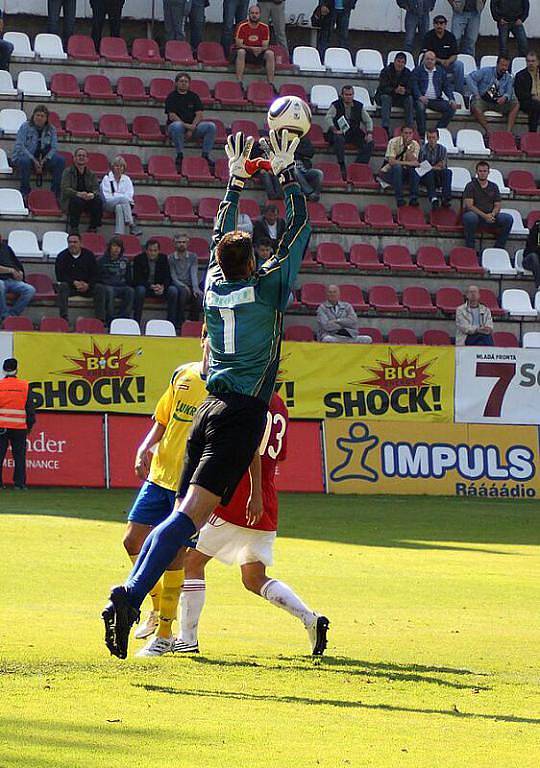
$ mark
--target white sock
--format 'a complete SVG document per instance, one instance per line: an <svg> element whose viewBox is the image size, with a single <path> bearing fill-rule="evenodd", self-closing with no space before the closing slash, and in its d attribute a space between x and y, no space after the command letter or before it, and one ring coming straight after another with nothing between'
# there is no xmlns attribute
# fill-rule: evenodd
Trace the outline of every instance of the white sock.
<svg viewBox="0 0 540 768"><path fill-rule="evenodd" d="M198 626L205 599L205 580L193 579L185 579L181 596L181 638L183 642L189 645L195 645L198 641Z"/></svg>
<svg viewBox="0 0 540 768"><path fill-rule="evenodd" d="M290 587L281 581L272 579L266 582L260 590L260 595L274 605L283 609L302 621L305 627L311 626L316 618L316 614L306 606L298 596L294 593Z"/></svg>

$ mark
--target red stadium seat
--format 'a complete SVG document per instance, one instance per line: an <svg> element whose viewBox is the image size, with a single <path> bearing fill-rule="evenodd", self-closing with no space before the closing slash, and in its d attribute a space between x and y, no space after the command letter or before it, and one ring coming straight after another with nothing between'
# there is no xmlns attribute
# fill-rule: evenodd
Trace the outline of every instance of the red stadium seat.
<svg viewBox="0 0 540 768"><path fill-rule="evenodd" d="M227 184L229 179L229 171L228 162L227 158L216 158L215 163L214 173L216 178L225 184Z"/></svg>
<svg viewBox="0 0 540 768"><path fill-rule="evenodd" d="M234 135L238 132L243 133L245 137L252 136L257 142L260 137L259 130L255 122L250 120L235 120L231 125L230 133Z"/></svg>
<svg viewBox="0 0 540 768"><path fill-rule="evenodd" d="M372 133L375 151L381 152L385 152L388 142L388 135L385 129L381 126L374 126Z"/></svg>
<svg viewBox="0 0 540 768"><path fill-rule="evenodd" d="M433 303L429 292L424 286L408 286L403 290L402 301L403 305L412 313L427 314L436 314L437 310Z"/></svg>
<svg viewBox="0 0 540 768"><path fill-rule="evenodd" d="M132 126L133 134L141 141L163 141L165 138L160 125L156 117L143 115L139 115L134 118Z"/></svg>
<svg viewBox="0 0 540 768"><path fill-rule="evenodd" d="M491 311L493 317L501 317L507 314L505 310L501 308L497 297L492 290L484 288L480 288L479 292L480 294L480 302L486 305Z"/></svg>
<svg viewBox="0 0 540 768"><path fill-rule="evenodd" d="M520 346L519 341L513 333L503 331L499 331L492 334L493 339L495 347L502 347L515 348Z"/></svg>
<svg viewBox="0 0 540 768"><path fill-rule="evenodd" d="M207 222L213 223L217 213L221 200L220 198L210 197L204 197L199 200L198 209L198 213L200 218Z"/></svg>
<svg viewBox="0 0 540 768"><path fill-rule="evenodd" d="M56 295L54 290L53 283L49 275L37 273L33 273L26 275L25 280L28 284L32 285L36 290L34 298L36 301L40 301L48 299L55 299Z"/></svg>
<svg viewBox="0 0 540 768"><path fill-rule="evenodd" d="M323 181L322 183L324 188L330 187L340 189L346 189L347 185L347 181L343 180L340 167L337 162L329 161L320 161L315 167L323 173Z"/></svg>
<svg viewBox="0 0 540 768"><path fill-rule="evenodd" d="M60 139L66 136L66 132L62 126L60 118L57 112L50 110L49 113L49 121L51 125L53 125L57 133L57 137Z"/></svg>
<svg viewBox="0 0 540 768"><path fill-rule="evenodd" d="M418 345L418 340L416 334L411 328L392 328L388 334L388 343L392 345Z"/></svg>
<svg viewBox="0 0 540 768"><path fill-rule="evenodd" d="M245 198L240 200L239 207L239 212L248 215L252 221L254 221L261 216L261 209L259 204L256 200Z"/></svg>
<svg viewBox="0 0 540 768"><path fill-rule="evenodd" d="M89 114L83 113L74 113L76 112L67 114L65 121L65 128L67 132L76 138L97 139L99 135L94 126L92 118Z"/></svg>
<svg viewBox="0 0 540 768"><path fill-rule="evenodd" d="M394 222L391 209L386 204L371 204L366 207L364 213L364 220L370 227L385 229L392 229L397 228L397 224Z"/></svg>
<svg viewBox="0 0 540 768"><path fill-rule="evenodd" d="M314 339L314 334L311 327L303 325L291 325L286 328L285 331L284 337L286 341L305 342L312 342Z"/></svg>
<svg viewBox="0 0 540 768"><path fill-rule="evenodd" d="M105 253L106 247L106 242L104 236L98 233L85 232L81 236L81 246L91 251L97 256L101 256Z"/></svg>
<svg viewBox="0 0 540 768"><path fill-rule="evenodd" d="M182 175L191 182L211 182L214 178L211 173L207 161L202 157L193 156L191 157L185 157L182 161Z"/></svg>
<svg viewBox="0 0 540 768"><path fill-rule="evenodd" d="M370 289L369 294L369 304L374 307L378 313L400 313L405 311L405 307L399 303L399 299L395 290L392 286L385 285L381 286L375 286Z"/></svg>
<svg viewBox="0 0 540 768"><path fill-rule="evenodd" d="M311 127L307 135L307 137L313 145L315 149L325 149L327 145L322 128L317 123L312 123Z"/></svg>
<svg viewBox="0 0 540 768"><path fill-rule="evenodd" d="M540 157L540 133L529 133L522 134L520 142L521 150L529 157Z"/></svg>
<svg viewBox="0 0 540 768"><path fill-rule="evenodd" d="M302 99L304 101L309 104L309 97L305 90L304 86L299 84L291 83L281 84L279 92L279 97L290 96L295 96Z"/></svg>
<svg viewBox="0 0 540 768"><path fill-rule="evenodd" d="M39 330L45 332L65 333L69 332L69 327L68 323L64 318L56 317L42 317Z"/></svg>
<svg viewBox="0 0 540 768"><path fill-rule="evenodd" d="M275 65L276 71L280 70L289 69L293 68L291 64L288 50L284 46L280 45L271 45L270 48L274 51L275 57ZM306 103L308 103L308 99L305 99Z"/></svg>
<svg viewBox="0 0 540 768"><path fill-rule="evenodd" d="M227 131L223 122L216 118L212 118L216 128L216 132L215 143L217 145L224 145L227 139Z"/></svg>
<svg viewBox="0 0 540 768"><path fill-rule="evenodd" d="M214 87L214 98L224 106L233 107L243 107L248 105L241 85L239 82L231 81L218 81Z"/></svg>
<svg viewBox="0 0 540 768"><path fill-rule="evenodd" d="M331 221L330 221L323 205L318 202L308 202L307 205L309 218L312 226L323 227L327 228L333 226Z"/></svg>
<svg viewBox="0 0 540 768"><path fill-rule="evenodd" d="M150 84L149 93L151 98L161 102L165 101L167 97L175 88L174 80L171 78L166 78L161 77L157 78L153 78Z"/></svg>
<svg viewBox="0 0 540 768"><path fill-rule="evenodd" d="M138 237L134 235L128 234L123 235L119 236L123 243L124 247L124 252L125 256L129 259L133 259L136 255L142 251L141 243Z"/></svg>
<svg viewBox="0 0 540 768"><path fill-rule="evenodd" d="M161 235L157 235L152 237L159 243L159 248L160 252L165 254L169 254L173 253L175 249L174 242L173 238L166 236Z"/></svg>
<svg viewBox="0 0 540 768"><path fill-rule="evenodd" d="M397 219L399 225L410 231L425 231L431 229L431 224L426 223L423 212L419 207L403 206L398 208Z"/></svg>
<svg viewBox="0 0 540 768"><path fill-rule="evenodd" d="M88 165L89 169L101 177L109 172L110 168L108 159L106 155L100 152L88 152Z"/></svg>
<svg viewBox="0 0 540 768"><path fill-rule="evenodd" d="M431 329L424 332L422 339L422 343L425 345L436 346L452 346L452 341L450 335L446 331L437 329Z"/></svg>
<svg viewBox="0 0 540 768"><path fill-rule="evenodd" d="M377 189L380 187L373 177L373 173L369 165L358 163L352 163L348 166L347 173L347 181L352 184L354 188L365 189Z"/></svg>
<svg viewBox="0 0 540 768"><path fill-rule="evenodd" d="M142 63L149 64L162 64L163 60L161 56L157 42L154 40L146 38L138 38L133 41L132 50L132 54L133 58Z"/></svg>
<svg viewBox="0 0 540 768"><path fill-rule="evenodd" d="M15 332L20 331L27 332L35 330L33 324L29 317L22 316L8 316L3 320L2 329L5 331Z"/></svg>
<svg viewBox="0 0 540 768"><path fill-rule="evenodd" d="M141 221L151 220L154 221L161 221L164 217L159 208L158 200L153 195L141 194L134 194L134 204L133 213Z"/></svg>
<svg viewBox="0 0 540 768"><path fill-rule="evenodd" d="M450 208L440 208L430 212L430 223L438 232L445 233L463 233L463 226L460 220L460 216L457 212Z"/></svg>
<svg viewBox="0 0 540 768"><path fill-rule="evenodd" d="M246 95L249 102L256 106L267 108L276 98L274 90L271 84L260 81L256 81L249 84Z"/></svg>
<svg viewBox="0 0 540 768"><path fill-rule="evenodd" d="M172 157L158 155L156 156L151 156L148 161L148 174L153 177L156 181L170 181L178 183L180 182L180 176L176 168L176 165Z"/></svg>
<svg viewBox="0 0 540 768"><path fill-rule="evenodd" d="M118 79L117 84L117 93L123 100L140 101L146 101L148 97L143 82L139 77L123 76Z"/></svg>
<svg viewBox="0 0 540 768"><path fill-rule="evenodd" d="M202 102L204 106L209 106L213 105L214 101L207 81L203 80L199 80L193 79L190 84L190 89L198 95Z"/></svg>
<svg viewBox="0 0 540 768"><path fill-rule="evenodd" d="M375 247L369 244L360 243L356 243L352 245L350 252L350 264L364 271L383 271L387 268L380 262L378 253Z"/></svg>
<svg viewBox="0 0 540 768"><path fill-rule="evenodd" d="M510 188L514 192L521 195L534 196L540 196L540 190L536 185L535 179L531 171L523 170L514 170L509 173L507 183Z"/></svg>
<svg viewBox="0 0 540 768"><path fill-rule="evenodd" d="M325 243L321 243L317 246L316 253L316 259L323 267L328 268L350 269L351 265L346 261L343 249L338 243L330 242Z"/></svg>
<svg viewBox="0 0 540 768"><path fill-rule="evenodd" d="M404 272L415 272L418 268L412 261L412 257L407 246L397 245L387 245L383 251L383 263L392 270Z"/></svg>
<svg viewBox="0 0 540 768"><path fill-rule="evenodd" d="M307 250L304 255L302 262L302 271L319 271L322 269L322 265L316 261L313 252L309 250Z"/></svg>
<svg viewBox="0 0 540 768"><path fill-rule="evenodd" d="M204 263L208 261L209 257L209 245L208 241L204 238L200 237L191 237L188 244L188 250L193 252L197 255L198 261Z"/></svg>
<svg viewBox="0 0 540 768"><path fill-rule="evenodd" d="M331 213L331 218L333 223L340 228L353 229L366 227L360 216L360 214L356 205L352 203L336 203L332 206Z"/></svg>
<svg viewBox="0 0 540 768"><path fill-rule="evenodd" d="M34 216L54 217L58 217L62 215L55 196L50 190L40 189L32 189L28 197L28 207Z"/></svg>
<svg viewBox="0 0 540 768"><path fill-rule="evenodd" d="M172 221L190 223L196 223L198 219L197 215L194 213L192 203L188 197L180 196L170 196L165 200L164 211L165 215Z"/></svg>
<svg viewBox="0 0 540 768"><path fill-rule="evenodd" d="M305 283L301 288L301 302L307 307L311 309L316 309L320 304L326 300L326 289L324 285L320 283Z"/></svg>
<svg viewBox="0 0 540 768"><path fill-rule="evenodd" d="M489 146L494 153L498 155L515 156L520 156L522 152L517 148L514 135L508 131L501 130L489 132L488 139Z"/></svg>
<svg viewBox="0 0 540 768"><path fill-rule="evenodd" d="M445 287L439 289L436 294L435 303L440 310L446 314L454 315L457 307L464 303L464 297L463 293L460 289L452 287Z"/></svg>
<svg viewBox="0 0 540 768"><path fill-rule="evenodd" d="M104 137L118 141L131 141L133 137L128 127L125 117L122 115L111 114L101 115L99 122L99 131Z"/></svg>
<svg viewBox="0 0 540 768"><path fill-rule="evenodd" d="M98 318L82 317L77 317L75 325L75 333L94 334L103 334L107 332L102 321Z"/></svg>
<svg viewBox="0 0 540 768"><path fill-rule="evenodd" d="M122 156L125 160L127 164L126 172L132 180L144 180L148 178L148 175L144 169L142 163L140 156L135 154L122 152Z"/></svg>
<svg viewBox="0 0 540 768"><path fill-rule="evenodd" d="M369 310L368 304L366 304L362 290L359 286L350 284L340 284L340 294L341 300L350 303L355 310L364 312Z"/></svg>
<svg viewBox="0 0 540 768"><path fill-rule="evenodd" d="M527 218L527 228L531 229L534 225L540 218L540 210L533 210L528 213Z"/></svg>
<svg viewBox="0 0 540 768"><path fill-rule="evenodd" d="M132 63L132 57L129 55L126 43L124 39L120 37L102 37L100 44L100 55L109 62L114 63Z"/></svg>
<svg viewBox="0 0 540 768"><path fill-rule="evenodd" d="M190 320L186 320L182 325L181 331L181 335L185 337L200 338L202 331L202 327L203 323L199 320L195 321Z"/></svg>
<svg viewBox="0 0 540 768"><path fill-rule="evenodd" d="M203 65L207 67L228 67L228 62L224 54L223 47L218 42L202 42L198 45L197 52L197 60Z"/></svg>
<svg viewBox="0 0 540 768"><path fill-rule="evenodd" d="M383 344L384 340L383 336L381 332L378 328L364 327L358 327L358 336L370 336L373 344Z"/></svg>
<svg viewBox="0 0 540 768"><path fill-rule="evenodd" d="M185 41L170 40L165 43L165 59L176 65L184 67L191 67L195 66L197 62L193 56L193 52L189 43Z"/></svg>
<svg viewBox="0 0 540 768"><path fill-rule="evenodd" d="M446 262L442 250L435 246L422 246L418 249L417 256L417 265L425 271L430 273L451 272L452 268Z"/></svg>
<svg viewBox="0 0 540 768"><path fill-rule="evenodd" d="M451 250L449 256L449 265L459 272L482 275L485 270L478 262L478 258L475 250L471 248L461 247L456 247Z"/></svg>
<svg viewBox="0 0 540 768"><path fill-rule="evenodd" d="M95 45L91 37L80 35L71 35L68 41L68 46L67 50L69 57L80 60L97 62L99 58L95 48Z"/></svg>
<svg viewBox="0 0 540 768"><path fill-rule="evenodd" d="M100 75L88 75L85 79L83 89L84 94L89 98L93 99L108 100L112 101L117 99L113 91L110 81L106 76Z"/></svg>
<svg viewBox="0 0 540 768"><path fill-rule="evenodd" d="M52 75L50 83L50 91L58 98L68 98L71 100L78 100L82 98L82 94L76 78L73 74L60 72Z"/></svg>

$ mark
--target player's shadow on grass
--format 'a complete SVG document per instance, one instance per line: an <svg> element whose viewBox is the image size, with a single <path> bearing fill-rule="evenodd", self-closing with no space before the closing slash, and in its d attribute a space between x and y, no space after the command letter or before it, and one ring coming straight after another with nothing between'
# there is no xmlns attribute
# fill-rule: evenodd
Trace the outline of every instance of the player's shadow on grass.
<svg viewBox="0 0 540 768"><path fill-rule="evenodd" d="M188 696L200 698L215 698L242 701L282 703L326 706L369 710L420 714L441 716L441 715L464 719L480 719L498 722L502 722L540 725L540 719L536 718L502 714L497 714L462 712L456 709L438 709L413 707L385 704L378 704L340 699L313 698L229 691L191 690L149 684L137 685L150 692L156 692L169 695Z"/></svg>

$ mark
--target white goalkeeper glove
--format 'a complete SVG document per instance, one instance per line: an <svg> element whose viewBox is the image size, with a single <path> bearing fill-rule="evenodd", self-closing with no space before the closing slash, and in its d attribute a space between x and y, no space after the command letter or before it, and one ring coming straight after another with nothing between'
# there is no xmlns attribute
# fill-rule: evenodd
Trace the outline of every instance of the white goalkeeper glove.
<svg viewBox="0 0 540 768"><path fill-rule="evenodd" d="M299 137L295 136L289 140L289 132L285 129L279 134L274 130L270 130L269 135L269 140L263 139L260 142L271 164L274 175L278 177L281 184L287 183L296 180L295 172L295 159L294 155L300 141Z"/></svg>
<svg viewBox="0 0 540 768"><path fill-rule="evenodd" d="M234 136L230 135L225 146L225 151L228 158L229 165L230 185L236 188L242 189L246 179L250 178L252 174L251 169L246 168L246 164L249 160L254 141L253 137L245 138L241 132L237 132Z"/></svg>

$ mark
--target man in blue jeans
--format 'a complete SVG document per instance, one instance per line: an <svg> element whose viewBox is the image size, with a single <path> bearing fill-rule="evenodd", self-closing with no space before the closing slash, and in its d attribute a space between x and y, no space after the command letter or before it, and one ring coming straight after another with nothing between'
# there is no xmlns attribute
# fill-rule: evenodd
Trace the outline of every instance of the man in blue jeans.
<svg viewBox="0 0 540 768"><path fill-rule="evenodd" d="M22 195L26 198L30 191L30 179L32 172L35 172L37 185L42 184L42 178L44 170L51 170L51 190L59 201L61 182L65 161L58 151L58 142L56 129L49 121L49 110L45 105L39 104L34 108L31 118L21 125L17 133L12 158L13 163L17 168L20 174L21 183L20 190Z"/></svg>
<svg viewBox="0 0 540 768"><path fill-rule="evenodd" d="M7 242L3 241L0 235L0 323L8 316L20 316L35 294L35 288L24 281L24 268ZM15 295L16 299L13 305L8 310L7 301L7 293Z"/></svg>
<svg viewBox="0 0 540 768"><path fill-rule="evenodd" d="M429 25L429 14L433 9L435 4L435 0L397 0L398 6L406 11L405 18L405 41L404 46L405 50L410 52L414 51L416 29L417 30L421 41L428 31Z"/></svg>
<svg viewBox="0 0 540 768"><path fill-rule="evenodd" d="M436 63L444 68L448 78L451 78L454 85L454 89L463 95L464 91L464 67L463 62L458 59L458 48L457 41L453 33L447 30L447 20L444 15L438 14L433 20L433 29L428 32L424 38L422 45L423 51L432 50L436 56Z"/></svg>
<svg viewBox="0 0 540 768"><path fill-rule="evenodd" d="M481 226L486 228L491 232L497 232L497 237L495 243L495 247L504 249L513 224L513 217L509 214L501 213L501 199L498 186L488 180L490 168L488 161L479 161L476 165L477 177L467 184L463 193L463 222L466 246L475 249L475 237L477 229Z"/></svg>
<svg viewBox="0 0 540 768"><path fill-rule="evenodd" d="M528 44L524 23L529 14L529 0L491 0L490 7L493 18L497 24L499 41L499 55L508 56L508 44L510 32L512 32L518 47L519 56L527 56Z"/></svg>
<svg viewBox="0 0 540 768"><path fill-rule="evenodd" d="M212 170L215 164L209 155L214 145L216 133L215 123L203 120L203 106L199 96L189 89L191 78L189 74L182 72L175 77L175 90L170 93L165 102L165 110L168 121L168 134L176 148L176 166L180 174L182 164L185 139L202 139L202 157L205 158Z"/></svg>
<svg viewBox="0 0 540 768"><path fill-rule="evenodd" d="M247 19L249 3L249 0L224 0L223 5L223 21L221 41L226 56L228 56L233 40L233 35L234 31L239 24Z"/></svg>
<svg viewBox="0 0 540 768"><path fill-rule="evenodd" d="M47 32L51 34L55 34L60 36L60 13L63 8L63 27L61 36L64 44L66 46L70 36L74 34L76 13L76 0L48 0L47 5L48 15Z"/></svg>
<svg viewBox="0 0 540 768"><path fill-rule="evenodd" d="M385 154L385 164L379 173L379 180L383 187L391 186L394 191L398 208L404 206L405 202L403 188L407 182L410 190L410 199L409 204L414 207L418 207L418 193L419 177L415 170L419 164L418 160L420 148L418 143L414 138L414 133L412 127L404 125L401 129L400 135L389 140Z"/></svg>
<svg viewBox="0 0 540 768"><path fill-rule="evenodd" d="M451 29L452 34L454 35L461 53L475 56L475 50L480 28L480 19L486 0L448 0L453 10Z"/></svg>
<svg viewBox="0 0 540 768"><path fill-rule="evenodd" d="M436 54L432 51L427 51L421 64L414 69L411 80L411 88L415 105L417 128L421 137L425 134L426 126L426 108L440 113L441 116L437 124L437 128L444 128L448 126L458 106L454 99L454 94L448 82L445 68L436 64ZM448 100L442 99L444 93Z"/></svg>
<svg viewBox="0 0 540 768"><path fill-rule="evenodd" d="M439 199L437 195L437 189L441 188L442 203L443 207L449 208L451 205L451 194L452 172L447 166L447 150L443 145L438 143L439 133L437 128L427 129L426 136L426 143L421 147L418 159L420 164L426 161L430 163L432 169L425 174L420 179L420 183L426 187L432 210L439 208Z"/></svg>

